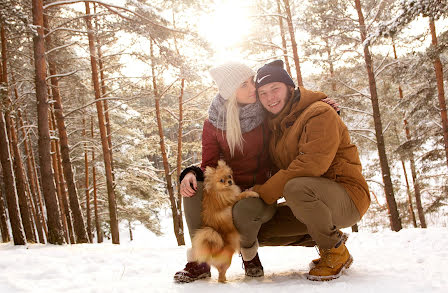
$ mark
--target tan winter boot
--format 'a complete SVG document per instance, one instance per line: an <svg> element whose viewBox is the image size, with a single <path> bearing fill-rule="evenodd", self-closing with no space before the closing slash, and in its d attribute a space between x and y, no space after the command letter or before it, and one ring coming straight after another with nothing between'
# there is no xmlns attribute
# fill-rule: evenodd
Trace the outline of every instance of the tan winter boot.
<svg viewBox="0 0 448 293"><path fill-rule="evenodd" d="M340 230L338 230L338 232L340 235L340 241L345 244L348 239L349 235L345 233L344 233ZM320 257L316 259L313 259L309 265L309 268L310 270L316 266L320 261Z"/></svg>
<svg viewBox="0 0 448 293"><path fill-rule="evenodd" d="M319 249L321 258L319 262L309 272L307 276L308 280L319 281L326 281L338 278L342 273L345 269L349 268L353 261L352 257L349 253L344 243L341 243L338 248L324 249Z"/></svg>

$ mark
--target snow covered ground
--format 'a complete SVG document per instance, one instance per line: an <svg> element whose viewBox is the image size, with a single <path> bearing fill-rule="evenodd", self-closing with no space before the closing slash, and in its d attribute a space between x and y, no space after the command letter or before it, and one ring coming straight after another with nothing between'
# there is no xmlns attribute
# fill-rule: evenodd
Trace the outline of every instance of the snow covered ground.
<svg viewBox="0 0 448 293"><path fill-rule="evenodd" d="M246 279L241 264L241 260L236 254L227 275L229 281L225 284L217 283L217 270L212 269L212 278L188 284L175 284L172 280L173 274L185 265L185 247L177 247L170 225L170 220L164 220L165 236L157 237L139 225L134 232L134 241L130 242L125 230L120 234L122 245L102 244L91 244L58 246L37 244L21 247L10 244L0 244L0 293L21 292L193 292L279 292L376 292L448 292L448 228L406 229L397 233L392 231L351 233L347 245L354 258L353 266L339 279L328 282L312 282L305 278L310 260L316 257L318 252L313 248L291 247L262 247L259 251L262 262L265 268L265 277L257 279Z"/></svg>

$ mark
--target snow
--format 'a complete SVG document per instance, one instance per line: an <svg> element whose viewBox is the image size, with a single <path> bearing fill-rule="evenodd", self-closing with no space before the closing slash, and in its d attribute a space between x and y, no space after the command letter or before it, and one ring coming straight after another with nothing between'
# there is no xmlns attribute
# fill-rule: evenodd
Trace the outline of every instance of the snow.
<svg viewBox="0 0 448 293"><path fill-rule="evenodd" d="M224 284L217 283L217 271L212 268L212 278L188 284L177 284L173 282L173 274L184 267L186 256L186 247L177 247L169 218L165 218L162 223L166 235L158 237L139 225L133 230L134 241L129 241L129 235L123 225L121 235L121 245L103 244L88 244L59 246L35 244L24 246L14 246L10 244L0 244L0 293L19 292L197 292L250 292L383 292L448 292L448 250L448 228L406 229L396 232L385 230L377 233L367 232L351 233L347 245L354 258L354 264L339 279L327 282L315 282L307 280L305 276L310 261L317 256L316 248L292 247L260 247L259 254L265 269L265 277L257 279L245 278L240 259L236 254L227 275L228 283Z"/></svg>

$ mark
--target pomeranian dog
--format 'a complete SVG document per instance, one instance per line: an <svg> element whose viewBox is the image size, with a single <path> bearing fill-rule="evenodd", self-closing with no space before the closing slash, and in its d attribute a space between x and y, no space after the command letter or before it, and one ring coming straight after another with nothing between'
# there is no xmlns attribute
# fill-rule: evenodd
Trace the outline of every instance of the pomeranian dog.
<svg viewBox="0 0 448 293"><path fill-rule="evenodd" d="M197 262L205 262L212 266L216 267L219 273L218 282L226 282L226 271L230 266L233 254L240 250L240 236L233 223L232 210L233 205L239 200L249 197L259 197L258 193L251 191L241 192L241 189L234 183L231 169L223 160L219 160L216 168L207 167L204 173L205 174L202 207L202 221L203 227L196 232L192 240L192 245L193 255Z"/></svg>

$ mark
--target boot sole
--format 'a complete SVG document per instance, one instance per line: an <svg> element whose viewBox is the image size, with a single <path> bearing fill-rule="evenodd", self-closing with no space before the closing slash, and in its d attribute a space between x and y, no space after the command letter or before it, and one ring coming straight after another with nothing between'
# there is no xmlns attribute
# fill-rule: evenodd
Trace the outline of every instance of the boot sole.
<svg viewBox="0 0 448 293"><path fill-rule="evenodd" d="M336 279L340 277L345 270L346 270L352 265L353 261L353 257L350 255L349 254L349 258L346 263L342 266L340 271L336 274L335 275L323 276L318 276L307 274L306 275L307 279L313 281L328 281Z"/></svg>
<svg viewBox="0 0 448 293"><path fill-rule="evenodd" d="M183 275L175 275L174 277L174 281L177 283L189 283L193 282L197 280L208 278L212 277L211 276L211 272L202 274L195 278L193 278Z"/></svg>

